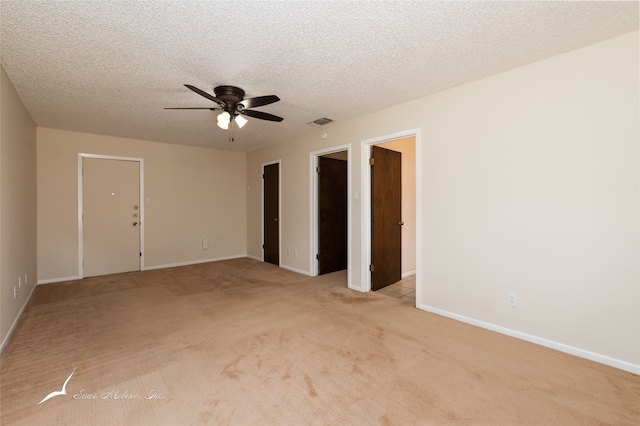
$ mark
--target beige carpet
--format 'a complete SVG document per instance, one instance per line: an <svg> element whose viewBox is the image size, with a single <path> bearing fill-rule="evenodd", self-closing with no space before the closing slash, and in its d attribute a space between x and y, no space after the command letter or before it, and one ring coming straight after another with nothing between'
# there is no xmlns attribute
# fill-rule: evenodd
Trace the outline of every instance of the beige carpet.
<svg viewBox="0 0 640 426"><path fill-rule="evenodd" d="M411 308L396 299L376 293L363 294L347 289L345 272L310 278L247 258L191 266L124 274L40 286L1 358L1 425L190 425L194 424L267 425L368 425L457 424L480 425L640 425L640 377L635 375ZM67 378L66 393L37 404L52 391L60 391Z"/></svg>

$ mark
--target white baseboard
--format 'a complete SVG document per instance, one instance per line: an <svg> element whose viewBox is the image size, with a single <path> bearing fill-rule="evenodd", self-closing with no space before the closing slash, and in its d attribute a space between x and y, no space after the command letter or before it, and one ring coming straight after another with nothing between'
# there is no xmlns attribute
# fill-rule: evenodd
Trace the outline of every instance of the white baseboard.
<svg viewBox="0 0 640 426"><path fill-rule="evenodd" d="M7 334L0 344L0 353L1 355L9 341L25 310L29 303L31 299L37 284L32 287L32 288L25 302L21 308L18 314L14 320Z"/></svg>
<svg viewBox="0 0 640 426"><path fill-rule="evenodd" d="M188 261L169 264L158 265L150 266L145 266L143 270L152 270L170 268L174 267L185 266L204 263L208 263L218 261L234 259L243 258L248 257L244 254L242 255L229 256L214 258L204 259L192 261Z"/></svg>
<svg viewBox="0 0 640 426"><path fill-rule="evenodd" d="M497 325L467 317L425 305L419 305L419 309L429 312L459 321L486 329L543 346L562 352L630 372L640 376L640 365L616 359L608 356L577 348L564 344Z"/></svg>
<svg viewBox="0 0 640 426"><path fill-rule="evenodd" d="M214 258L204 259L192 261L179 262L175 263L149 266L145 266L142 270L154 270L161 269L205 263L226 260L242 258L248 258L262 262L261 258L254 256L242 254L243 255L238 255ZM70 281L79 279L78 275L77 276L65 277L51 279L41 280L37 282L38 285ZM311 276L309 272L301 270L284 265L279 266L285 269L305 275Z"/></svg>
<svg viewBox="0 0 640 426"><path fill-rule="evenodd" d="M403 272L401 276L403 279L416 274L416 270L412 270L414 271L409 271L404 273Z"/></svg>
<svg viewBox="0 0 640 426"><path fill-rule="evenodd" d="M77 276L72 276L70 277L66 277L50 279L42 280L38 280L37 284L39 285L44 284L48 284L61 282L77 280L80 278Z"/></svg>
<svg viewBox="0 0 640 426"><path fill-rule="evenodd" d="M304 275L309 276L313 276L307 271L306 271L295 268L282 264L278 265L278 266L284 269ZM248 255L243 256L260 262L264 262L265 261L261 258L256 256Z"/></svg>
<svg viewBox="0 0 640 426"><path fill-rule="evenodd" d="M301 274L307 276L313 276L307 271L306 271L295 268L285 265L281 264L280 267L287 270Z"/></svg>
<svg viewBox="0 0 640 426"><path fill-rule="evenodd" d="M146 266L141 270L152 270L169 268L173 267L184 266L203 263L207 263L217 261L249 257L245 255L237 255L235 256L230 256L190 261L159 265L150 266ZM38 285L43 284L47 284L54 283L77 280L79 279L79 276L73 276L69 277L64 277L51 279L41 280L37 282Z"/></svg>

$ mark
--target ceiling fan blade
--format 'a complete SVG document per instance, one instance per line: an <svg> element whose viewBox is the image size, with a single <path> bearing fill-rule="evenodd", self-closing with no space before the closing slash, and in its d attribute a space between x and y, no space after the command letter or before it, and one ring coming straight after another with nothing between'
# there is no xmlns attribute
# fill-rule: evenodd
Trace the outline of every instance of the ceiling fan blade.
<svg viewBox="0 0 640 426"><path fill-rule="evenodd" d="M251 110L242 110L241 113L251 117L270 121L279 122L283 121L283 118L281 117L259 111Z"/></svg>
<svg viewBox="0 0 640 426"><path fill-rule="evenodd" d="M251 108L258 107L270 104L276 102L280 100L278 96L273 95L263 96L246 99L238 103L244 106L244 108Z"/></svg>
<svg viewBox="0 0 640 426"><path fill-rule="evenodd" d="M206 92L203 91L191 85L185 84L185 86L196 93L197 93L206 98L213 101L222 106L226 105L223 101Z"/></svg>
<svg viewBox="0 0 640 426"><path fill-rule="evenodd" d="M172 110L194 110L199 109L214 110L218 110L222 108L201 107L166 107L163 109Z"/></svg>

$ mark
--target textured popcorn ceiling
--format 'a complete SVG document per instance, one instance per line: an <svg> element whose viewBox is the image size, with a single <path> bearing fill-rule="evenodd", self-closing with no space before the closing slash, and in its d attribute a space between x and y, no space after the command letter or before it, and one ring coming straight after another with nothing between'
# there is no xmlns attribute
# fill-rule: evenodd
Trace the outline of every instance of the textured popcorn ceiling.
<svg viewBox="0 0 640 426"><path fill-rule="evenodd" d="M552 2L306 1L10 1L2 0L0 9L1 63L38 126L238 151L249 151L319 129L306 124L321 117L333 118L336 123L591 44L638 29L638 2ZM235 143L228 142L228 133L216 128L216 113L208 110L184 111L165 111L168 106L209 106L213 103L183 87L186 82L209 92L218 84L235 85L245 89L248 97L276 94L282 101L257 109L284 117L282 124L253 119L237 133Z"/></svg>

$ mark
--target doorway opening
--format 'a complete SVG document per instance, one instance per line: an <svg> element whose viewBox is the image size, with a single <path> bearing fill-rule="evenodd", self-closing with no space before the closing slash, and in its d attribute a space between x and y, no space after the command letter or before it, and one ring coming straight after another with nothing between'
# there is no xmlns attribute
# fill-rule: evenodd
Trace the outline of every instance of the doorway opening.
<svg viewBox="0 0 640 426"><path fill-rule="evenodd" d="M420 263L421 256L420 233L421 228L420 173L420 134L419 129L406 131L361 141L361 188L363 204L362 209L362 227L363 231L362 246L363 257L361 267L363 286L364 292L373 290L371 269L375 269L381 266L379 262L385 259L377 258L378 265L373 264L374 255L372 244L372 226L373 222L372 209L376 201L372 192L373 181L371 176L370 161L373 146L378 146L390 150L402 152L402 218L397 222L401 222L402 236L401 249L402 253L400 281L395 285L386 287L390 292L393 287L398 287L407 282L415 282L415 294L412 289L405 291L415 297L414 306L419 307L421 290L420 285L421 270Z"/></svg>
<svg viewBox="0 0 640 426"><path fill-rule="evenodd" d="M338 277L345 276L347 287L351 287L351 260L349 256L351 249L350 227L351 221L351 199L349 192L351 179L350 144L310 153L311 193L311 204L310 208L312 225L310 270L314 276L332 273Z"/></svg>
<svg viewBox="0 0 640 426"><path fill-rule="evenodd" d="M275 162L263 164L263 206L263 241L262 245L263 251L263 261L280 267L280 242L281 238L280 215L280 160Z"/></svg>

